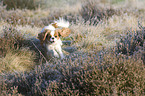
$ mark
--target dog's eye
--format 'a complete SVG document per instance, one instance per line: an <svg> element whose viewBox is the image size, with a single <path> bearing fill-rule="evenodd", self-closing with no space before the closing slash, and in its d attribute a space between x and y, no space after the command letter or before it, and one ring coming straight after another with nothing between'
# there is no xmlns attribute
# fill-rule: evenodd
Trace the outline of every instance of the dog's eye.
<svg viewBox="0 0 145 96"><path fill-rule="evenodd" d="M54 37L57 38L57 36Z"/></svg>
<svg viewBox="0 0 145 96"><path fill-rule="evenodd" d="M47 35L46 38L51 38L51 36L49 35Z"/></svg>

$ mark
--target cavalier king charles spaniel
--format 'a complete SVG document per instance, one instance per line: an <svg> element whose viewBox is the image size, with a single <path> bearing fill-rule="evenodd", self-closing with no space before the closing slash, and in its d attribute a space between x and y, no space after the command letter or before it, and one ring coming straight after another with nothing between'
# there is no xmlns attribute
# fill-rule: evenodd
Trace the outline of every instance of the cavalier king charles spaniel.
<svg viewBox="0 0 145 96"><path fill-rule="evenodd" d="M63 18L58 18L60 19L53 22L55 23L48 24L50 25L44 27L41 32L41 33L38 34L38 38L40 41L41 46L45 47L47 51L46 53L49 59L53 57L61 58L62 59L64 58L64 54L63 54L61 46L62 46L62 42L60 38L61 36L64 37L68 36L69 35L71 31L68 27L69 27L69 22L64 20Z"/></svg>

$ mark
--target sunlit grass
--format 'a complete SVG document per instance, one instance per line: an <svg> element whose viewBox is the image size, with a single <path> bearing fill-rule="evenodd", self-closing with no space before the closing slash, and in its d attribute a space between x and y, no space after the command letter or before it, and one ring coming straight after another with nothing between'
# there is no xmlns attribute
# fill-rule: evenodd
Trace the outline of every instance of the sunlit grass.
<svg viewBox="0 0 145 96"><path fill-rule="evenodd" d="M34 96L39 95L53 96L64 95L101 95L105 96L116 95L145 95L145 82L144 84L145 79L144 75L145 71L144 62L145 64L145 46L144 41L145 37L145 33L144 29L145 23L144 12L145 14L144 0L102 0L98 1L94 0L80 0L79 2L76 0L72 1L72 0L48 0L43 7L39 6L31 6L33 7L37 7L32 10L28 8L11 10L7 10L6 6L0 5L0 66L0 94L6 96L13 95L17 96L26 95ZM53 59L48 61L45 56L45 50L41 47L37 38L37 34L41 31L42 28L57 19L58 17L62 17L70 22L70 28L72 32L69 36L65 38L61 37L62 41L69 43L68 45L64 44L62 47L64 52L66 56L64 60ZM9 3L11 1L5 0Z"/></svg>

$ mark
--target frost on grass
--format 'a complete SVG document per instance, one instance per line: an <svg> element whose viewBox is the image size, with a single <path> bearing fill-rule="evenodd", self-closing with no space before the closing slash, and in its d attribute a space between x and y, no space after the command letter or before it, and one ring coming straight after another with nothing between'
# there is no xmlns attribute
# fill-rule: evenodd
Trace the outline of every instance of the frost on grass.
<svg viewBox="0 0 145 96"><path fill-rule="evenodd" d="M64 1L66 3L65 7L61 7L62 2L58 1L50 1L56 4L51 5L45 9L37 8L35 10L23 9L7 10L6 6L0 5L0 11L3 13L0 13L1 18L0 25L0 66L0 93L5 96L12 95L28 95L32 96L37 95L47 95L51 96L58 95L126 95L145 95L145 89L144 85L145 77L145 66L144 68L145 60L144 28L145 24L144 13L145 11L143 5L144 1L142 0L138 1L138 3L134 3L138 0L123 4L124 1L114 1L106 0L102 1L90 0L76 2L71 0L68 0L68 3ZM57 17L62 17L70 22L70 28L72 32L69 37L61 38L64 42L63 48L63 52L66 54L66 58L63 60L53 59L48 62L45 58L44 51L39 44L39 40L36 38L38 34L44 26L52 22L53 20L59 18ZM142 27L139 27L138 20ZM131 8L127 7L130 3ZM140 4L140 6L134 5L136 4ZM5 0L9 3L11 1Z"/></svg>

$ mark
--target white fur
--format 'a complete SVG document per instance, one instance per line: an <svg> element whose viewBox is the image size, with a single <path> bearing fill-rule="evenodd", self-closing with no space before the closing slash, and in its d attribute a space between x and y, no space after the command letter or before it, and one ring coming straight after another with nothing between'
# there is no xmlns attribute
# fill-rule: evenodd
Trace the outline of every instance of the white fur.
<svg viewBox="0 0 145 96"><path fill-rule="evenodd" d="M45 46L47 50L47 54L50 58L53 57L59 58L63 59L65 57L62 51L61 44L62 46L62 41L60 39L51 44L45 44Z"/></svg>
<svg viewBox="0 0 145 96"><path fill-rule="evenodd" d="M42 32L44 32L45 28L46 29L53 31L55 30L55 27L50 24L49 26L45 26L41 31Z"/></svg>
<svg viewBox="0 0 145 96"><path fill-rule="evenodd" d="M57 26L67 28L69 27L69 22L64 20L63 18L58 18L60 19L53 22L57 23Z"/></svg>
<svg viewBox="0 0 145 96"><path fill-rule="evenodd" d="M50 41L52 41L56 42L57 41L57 37L56 39L54 35L55 33L55 31L51 31L51 33L50 33L52 37L51 36ZM52 40L52 38L53 38L53 39Z"/></svg>

